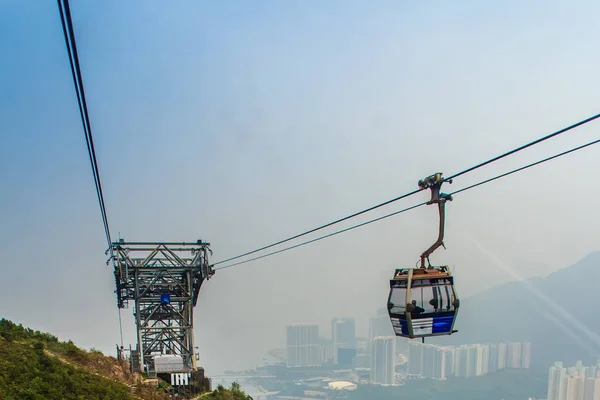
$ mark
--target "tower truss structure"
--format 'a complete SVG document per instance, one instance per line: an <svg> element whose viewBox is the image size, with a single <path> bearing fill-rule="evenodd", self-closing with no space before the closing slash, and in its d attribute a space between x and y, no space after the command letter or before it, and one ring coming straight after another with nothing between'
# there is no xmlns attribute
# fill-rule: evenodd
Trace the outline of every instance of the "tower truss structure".
<svg viewBox="0 0 600 400"><path fill-rule="evenodd" d="M161 372L197 371L196 359L194 355L194 331L193 308L196 304L203 281L210 279L214 272L207 259L211 253L210 244L199 240L195 243L177 242L125 242L122 238L109 248L114 271L118 308L126 308L130 300L134 302L134 314L137 331L137 344L136 358L132 357L132 369L136 371ZM155 362L155 357L160 354L174 355L181 357L181 362L162 367L160 371Z"/></svg>

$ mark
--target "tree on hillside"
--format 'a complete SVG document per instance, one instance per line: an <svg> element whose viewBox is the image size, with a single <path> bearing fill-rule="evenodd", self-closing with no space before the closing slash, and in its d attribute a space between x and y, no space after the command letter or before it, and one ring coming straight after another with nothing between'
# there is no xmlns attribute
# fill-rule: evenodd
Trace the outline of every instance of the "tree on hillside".
<svg viewBox="0 0 600 400"><path fill-rule="evenodd" d="M229 400L253 400L253 398L245 393L237 382L233 382L229 390L221 385L217 385L219 386L213 392L208 395L203 397L203 399Z"/></svg>

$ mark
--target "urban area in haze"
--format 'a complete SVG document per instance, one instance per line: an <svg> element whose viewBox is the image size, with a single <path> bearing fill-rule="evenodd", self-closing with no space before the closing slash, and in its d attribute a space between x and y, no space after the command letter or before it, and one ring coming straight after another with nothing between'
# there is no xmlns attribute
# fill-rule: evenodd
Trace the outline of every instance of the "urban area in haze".
<svg viewBox="0 0 600 400"><path fill-rule="evenodd" d="M502 400L600 400L600 245L597 177L600 163L600 2L596 0L475 1L329 0L116 1L72 0L41 1L0 0L0 400L152 399L289 400L321 399Z"/></svg>
<svg viewBox="0 0 600 400"><path fill-rule="evenodd" d="M495 398L502 399L595 400L600 398L600 357L594 360L594 353L575 344L559 350L549 342L537 340L526 329L528 309L514 310L511 322L513 329L506 329L496 324L497 337L504 335L508 340L496 342L462 343L459 339L450 344L430 343L396 337L386 309L378 309L368 320L368 337L357 336L356 319L348 317L334 317L327 328L314 323L292 323L282 329L286 339L285 347L270 350L264 364L251 370L241 371L226 371L224 375L214 377L214 382L226 383L236 379L256 398L297 398L308 399L331 398L358 399L381 398L446 399ZM600 252L596 252L558 274L572 272L575 276L591 272L600 265ZM480 389L493 384L495 393L490 395ZM509 293L520 299L519 289L511 289ZM468 301L485 301L486 293ZM490 324L493 319L481 318L480 324ZM509 318L510 313L500 313L497 318ZM549 362L554 357L564 357L564 361ZM516 303L510 302L507 306L512 307ZM520 336L522 341L513 340ZM543 330L548 325L538 327Z"/></svg>

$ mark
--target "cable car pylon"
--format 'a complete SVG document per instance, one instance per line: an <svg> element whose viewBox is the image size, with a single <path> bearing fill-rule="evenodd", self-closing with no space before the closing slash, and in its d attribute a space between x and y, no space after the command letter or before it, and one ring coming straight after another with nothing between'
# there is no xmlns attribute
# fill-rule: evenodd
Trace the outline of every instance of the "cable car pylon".
<svg viewBox="0 0 600 400"><path fill-rule="evenodd" d="M388 300L388 311L395 335L412 339L420 337L424 343L425 337L447 335L457 332L453 329L459 306L459 301L454 286L453 278L447 266L434 266L430 263L429 256L440 246L444 247L445 207L447 201L452 201L452 195L439 192L443 183L452 181L443 179L442 174L438 172L423 179L418 182L419 187L431 190L431 198L427 205L438 204L439 222L438 238L435 243L421 254L419 268L406 268L396 269L393 277L390 281L390 290Z"/></svg>
<svg viewBox="0 0 600 400"><path fill-rule="evenodd" d="M116 286L117 304L119 308L127 308L130 301L134 301L134 314L137 331L137 347L131 351L131 364L132 372L142 372L153 378L162 373L165 380L170 373L190 373L192 380L204 381L204 369L197 365L198 356L194 339L194 311L202 284L215 274L209 263L210 244L201 240L194 242L127 242L120 240L111 244L108 265L112 260Z"/></svg>

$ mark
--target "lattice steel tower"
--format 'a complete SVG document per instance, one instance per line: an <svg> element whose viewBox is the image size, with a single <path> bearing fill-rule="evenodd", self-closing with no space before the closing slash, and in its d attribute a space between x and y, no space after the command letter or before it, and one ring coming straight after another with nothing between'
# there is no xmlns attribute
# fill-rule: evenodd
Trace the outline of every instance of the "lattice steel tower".
<svg viewBox="0 0 600 400"><path fill-rule="evenodd" d="M134 314L137 330L137 351L131 357L133 371L157 372L154 358L158 353L180 356L184 367L173 366L170 371L197 371L196 359L194 355L193 316L193 308L196 304L202 283L210 278L214 273L208 261L209 249L210 244L199 240L194 243L126 242L122 239L118 242L114 242L109 250L114 269L118 308L125 308L129 301L133 300L135 305Z"/></svg>

